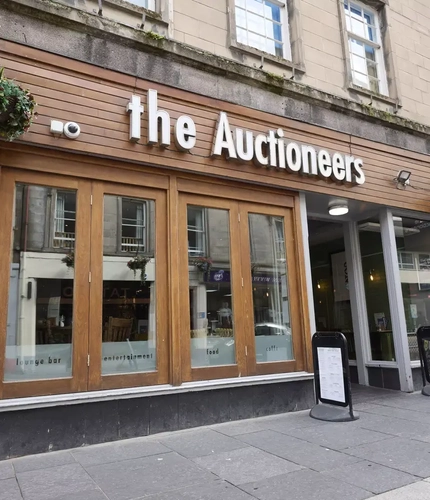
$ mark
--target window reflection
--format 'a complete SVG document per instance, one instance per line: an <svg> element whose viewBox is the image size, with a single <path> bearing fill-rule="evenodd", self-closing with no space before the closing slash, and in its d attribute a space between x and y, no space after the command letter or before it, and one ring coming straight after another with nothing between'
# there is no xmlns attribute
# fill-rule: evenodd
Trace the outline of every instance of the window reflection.
<svg viewBox="0 0 430 500"><path fill-rule="evenodd" d="M191 367L196 367L235 364L234 319L232 304L229 224L229 212L225 210L188 206L187 210L188 230L190 327L191 357Z"/></svg>
<svg viewBox="0 0 430 500"><path fill-rule="evenodd" d="M254 321L257 362L285 361L294 359L290 318L285 244L284 227L284 218L250 213L249 218L250 246L251 250L251 267L253 294Z"/></svg>
<svg viewBox="0 0 430 500"><path fill-rule="evenodd" d="M72 373L73 300L74 294L74 255L76 224L76 192L40 186L17 184L15 191L15 201L12 256L10 271L5 370L4 379L8 381L69 377Z"/></svg>
<svg viewBox="0 0 430 500"><path fill-rule="evenodd" d="M402 290L408 342L411 361L419 360L418 344L415 331L421 326L429 325L430 311L430 221L401 217L394 217L394 223L400 278Z"/></svg>
<svg viewBox="0 0 430 500"><path fill-rule="evenodd" d="M156 367L156 339L155 268L155 201L128 198L106 195L104 199L103 260L102 357L102 374L109 374L154 371Z"/></svg>

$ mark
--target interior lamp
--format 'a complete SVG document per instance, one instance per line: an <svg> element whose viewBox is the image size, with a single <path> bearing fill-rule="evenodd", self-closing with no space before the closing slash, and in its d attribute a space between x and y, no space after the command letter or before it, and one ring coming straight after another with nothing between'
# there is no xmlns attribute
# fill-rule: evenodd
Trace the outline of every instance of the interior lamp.
<svg viewBox="0 0 430 500"><path fill-rule="evenodd" d="M347 200L343 199L334 199L329 201L328 206L328 211L330 215L335 216L339 216L346 215L349 211L348 204Z"/></svg>

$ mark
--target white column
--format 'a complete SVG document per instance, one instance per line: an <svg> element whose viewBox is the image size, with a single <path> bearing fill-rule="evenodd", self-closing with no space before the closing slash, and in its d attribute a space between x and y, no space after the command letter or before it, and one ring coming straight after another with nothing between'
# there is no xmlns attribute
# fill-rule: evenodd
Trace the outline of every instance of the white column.
<svg viewBox="0 0 430 500"><path fill-rule="evenodd" d="M354 339L357 362L358 377L360 385L369 385L366 363L371 359L371 351L370 347L368 319L363 274L361 262L361 253L360 249L358 228L356 222L349 222L344 224L344 237L348 276L349 291L354 334Z"/></svg>
<svg viewBox="0 0 430 500"><path fill-rule="evenodd" d="M309 237L307 219L306 197L304 193L300 193L300 209L302 234L304 253L305 273L307 289L308 301L310 332L312 336L316 331L315 313L312 283L312 278L310 257L309 244Z"/></svg>
<svg viewBox="0 0 430 500"><path fill-rule="evenodd" d="M389 302L395 351L399 372L401 390L407 392L413 392L413 383L409 350L407 338L406 323L401 285L397 254L394 226L392 212L388 209L381 209L380 214L381 233Z"/></svg>

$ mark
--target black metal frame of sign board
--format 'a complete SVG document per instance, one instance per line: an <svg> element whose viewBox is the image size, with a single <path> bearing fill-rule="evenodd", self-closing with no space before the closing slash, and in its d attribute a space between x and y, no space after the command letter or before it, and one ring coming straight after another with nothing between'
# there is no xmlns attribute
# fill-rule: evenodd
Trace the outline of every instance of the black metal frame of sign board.
<svg viewBox="0 0 430 500"><path fill-rule="evenodd" d="M420 360L422 377L423 381L422 395L430 396L430 385L426 385L430 383L430 349L428 350L425 349L425 340L430 344L430 326L423 326L418 329L416 333L417 337Z"/></svg>
<svg viewBox="0 0 430 500"><path fill-rule="evenodd" d="M347 341L344 335L340 332L317 332L313 335L312 342L313 362L314 366L315 388L316 405L311 409L310 416L317 419L337 422L350 421L358 419L358 415L354 413L352 403L350 376L349 370L348 349ZM342 369L344 393L343 401L326 399L321 396L321 372L318 352L318 348L330 348L339 349L342 362Z"/></svg>

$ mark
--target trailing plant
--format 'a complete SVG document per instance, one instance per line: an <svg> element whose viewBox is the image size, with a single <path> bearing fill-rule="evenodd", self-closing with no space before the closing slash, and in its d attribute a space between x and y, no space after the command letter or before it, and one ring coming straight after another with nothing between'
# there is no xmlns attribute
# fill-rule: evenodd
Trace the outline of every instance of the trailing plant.
<svg viewBox="0 0 430 500"><path fill-rule="evenodd" d="M12 80L4 77L4 68L0 68L0 136L6 140L11 141L17 138L27 131L32 123L37 114L35 111L36 103L33 96L29 91L24 89L18 84Z"/></svg>
<svg viewBox="0 0 430 500"><path fill-rule="evenodd" d="M136 277L137 270L138 271L140 271L140 280L143 285L146 281L147 276L145 273L147 263L150 261L150 257L140 255L136 255L135 257L127 262L127 267L134 272L134 277Z"/></svg>

